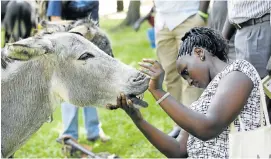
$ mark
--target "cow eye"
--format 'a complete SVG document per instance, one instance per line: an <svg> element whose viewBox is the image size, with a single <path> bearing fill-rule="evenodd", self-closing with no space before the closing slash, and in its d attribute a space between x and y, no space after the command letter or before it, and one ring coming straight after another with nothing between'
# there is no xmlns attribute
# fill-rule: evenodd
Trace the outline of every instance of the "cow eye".
<svg viewBox="0 0 271 159"><path fill-rule="evenodd" d="M90 58L94 58L95 56L92 54L88 52L83 54L77 59L80 60L86 60Z"/></svg>
<svg viewBox="0 0 271 159"><path fill-rule="evenodd" d="M82 36L84 35L78 32L69 32L72 33L77 34L81 36Z"/></svg>

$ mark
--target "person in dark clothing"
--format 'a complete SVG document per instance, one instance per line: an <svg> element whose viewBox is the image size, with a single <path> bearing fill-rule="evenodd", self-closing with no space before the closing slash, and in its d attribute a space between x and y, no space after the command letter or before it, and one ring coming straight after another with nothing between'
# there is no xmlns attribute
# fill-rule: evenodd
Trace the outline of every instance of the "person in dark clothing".
<svg viewBox="0 0 271 159"><path fill-rule="evenodd" d="M5 32L5 43L18 41L18 40L22 38L23 39L28 37L31 36L31 32L32 28L36 28L36 23L37 25L35 13L35 7L34 9L35 2L29 1L25 1L21 0L23 1L1 1L1 13L2 27L4 28Z"/></svg>
<svg viewBox="0 0 271 159"><path fill-rule="evenodd" d="M84 18L89 17L93 20L95 21L99 21L99 17L98 13L99 9L99 1L85 1L81 0L69 1L57 1L51 0L53 1L49 1L47 11L47 15L52 21L57 20L65 19L66 20L75 20Z"/></svg>
<svg viewBox="0 0 271 159"><path fill-rule="evenodd" d="M208 21L208 25L209 27L214 29L222 33L223 28L226 20L227 18L227 1L224 1L216 0L213 2L213 6L210 13ZM235 33L234 34L230 39L228 42L229 46L228 53L229 62L234 62L232 61L236 60L236 57L234 45L234 41Z"/></svg>

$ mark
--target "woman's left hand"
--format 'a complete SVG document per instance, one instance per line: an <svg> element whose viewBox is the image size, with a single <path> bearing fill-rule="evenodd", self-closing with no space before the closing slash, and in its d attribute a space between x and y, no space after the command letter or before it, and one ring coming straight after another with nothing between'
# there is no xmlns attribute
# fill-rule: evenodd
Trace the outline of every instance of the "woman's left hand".
<svg viewBox="0 0 271 159"><path fill-rule="evenodd" d="M146 74L151 77L151 79L149 85L149 91L155 90L158 89L162 89L162 84L161 80L163 80L164 72L164 71L161 65L158 61L151 59L143 59L143 61L141 62L139 62L139 64L142 68L141 67L140 71Z"/></svg>
<svg viewBox="0 0 271 159"><path fill-rule="evenodd" d="M117 98L117 103L116 105L108 104L107 103L106 108L112 110L120 108L124 110L131 118L134 121L139 121L143 119L142 115L141 114L140 110L134 107L133 102L132 100L126 98L126 97L122 92Z"/></svg>

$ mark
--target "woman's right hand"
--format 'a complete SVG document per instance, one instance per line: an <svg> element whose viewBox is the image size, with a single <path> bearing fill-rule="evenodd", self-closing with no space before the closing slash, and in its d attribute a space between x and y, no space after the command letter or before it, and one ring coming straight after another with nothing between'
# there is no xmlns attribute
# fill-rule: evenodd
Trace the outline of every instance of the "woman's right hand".
<svg viewBox="0 0 271 159"><path fill-rule="evenodd" d="M146 74L151 77L150 83L149 84L149 88L148 88L151 92L158 89L162 89L162 84L164 76L164 72L165 72L162 67L160 63L156 60L150 59L143 59L143 61L138 64L142 67L140 71Z"/></svg>
<svg viewBox="0 0 271 159"><path fill-rule="evenodd" d="M131 118L134 121L138 121L143 119L143 118L140 111L138 110L140 109L135 108L133 104L132 100L128 99L127 98L122 92L117 98L117 103L116 105L108 104L107 103L106 108L112 110L120 108L124 110Z"/></svg>

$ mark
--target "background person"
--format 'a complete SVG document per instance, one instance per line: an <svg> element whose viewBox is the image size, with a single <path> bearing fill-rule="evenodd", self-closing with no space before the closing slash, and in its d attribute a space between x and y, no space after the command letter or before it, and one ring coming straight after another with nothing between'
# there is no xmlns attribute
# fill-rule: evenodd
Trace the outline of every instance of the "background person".
<svg viewBox="0 0 271 159"><path fill-rule="evenodd" d="M209 1L201 1L197 0L189 1L163 1L155 0L154 2L156 11L155 20L155 28L156 52L158 59L162 66L165 71L165 77L164 79L167 90L178 101L182 101L187 107L198 98L202 92L202 90L194 87L189 86L186 82L182 77L178 75L176 68L176 59L178 55L178 51L181 41L181 37L188 31L192 28L198 26L205 26L208 17L207 10L209 5ZM169 134L170 136L175 137L179 134L180 128L175 126Z"/></svg>

